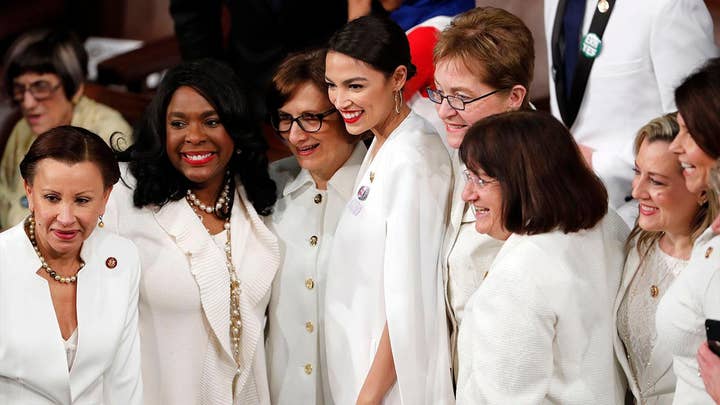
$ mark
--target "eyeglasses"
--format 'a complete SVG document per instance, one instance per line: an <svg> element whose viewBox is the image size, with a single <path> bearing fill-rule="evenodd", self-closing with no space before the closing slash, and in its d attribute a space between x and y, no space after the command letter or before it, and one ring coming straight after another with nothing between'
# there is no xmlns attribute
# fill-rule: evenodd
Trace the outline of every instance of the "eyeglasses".
<svg viewBox="0 0 720 405"><path fill-rule="evenodd" d="M449 106L454 109L461 111L465 110L465 105L469 104L476 101L483 99L499 92L507 89L508 88L503 88L492 91L470 100L465 100L457 96L443 95L440 91L427 87L426 89L429 99L433 102L437 104L442 104L443 99L447 99Z"/></svg>
<svg viewBox="0 0 720 405"><path fill-rule="evenodd" d="M273 114L271 117L271 123L273 127L278 133L283 134L290 131L293 123L296 122L304 132L314 133L317 132L321 129L324 118L338 111L334 107L329 110L321 113L304 113L296 117L283 113Z"/></svg>
<svg viewBox="0 0 720 405"><path fill-rule="evenodd" d="M482 189L487 185L491 183L497 182L497 180L485 180L475 175L472 171L468 169L464 169L463 172L466 183L470 184L478 188Z"/></svg>
<svg viewBox="0 0 720 405"><path fill-rule="evenodd" d="M14 102L22 102L25 96L25 92L29 92L35 100L40 101L44 100L52 96L53 93L61 86L61 82L54 85L47 81L43 80L39 80L26 85L19 83L14 83L12 92Z"/></svg>

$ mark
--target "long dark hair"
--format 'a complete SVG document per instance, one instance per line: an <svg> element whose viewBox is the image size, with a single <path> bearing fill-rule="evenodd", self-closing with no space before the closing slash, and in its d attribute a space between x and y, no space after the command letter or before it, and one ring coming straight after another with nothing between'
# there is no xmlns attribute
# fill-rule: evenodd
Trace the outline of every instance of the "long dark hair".
<svg viewBox="0 0 720 405"><path fill-rule="evenodd" d="M129 168L137 183L134 191L133 200L135 206L140 208L149 205L161 206L170 201L175 201L184 197L185 191L191 184L169 161L166 151L166 114L169 103L175 91L182 86L191 87L205 98L217 112L224 127L233 140L235 149L238 153L234 153L228 166L232 175L239 175L248 197L259 215L269 215L276 198L276 188L268 173L267 143L253 120L246 94L233 70L225 64L211 59L203 59L183 63L169 70L164 77L142 120L134 131L135 143L124 152L117 152L119 160L129 162Z"/></svg>
<svg viewBox="0 0 720 405"><path fill-rule="evenodd" d="M675 91L675 101L678 109L693 139L704 152L714 159L720 158L720 121L717 117L720 113L720 58L714 58L709 60L701 67L686 78Z"/></svg>

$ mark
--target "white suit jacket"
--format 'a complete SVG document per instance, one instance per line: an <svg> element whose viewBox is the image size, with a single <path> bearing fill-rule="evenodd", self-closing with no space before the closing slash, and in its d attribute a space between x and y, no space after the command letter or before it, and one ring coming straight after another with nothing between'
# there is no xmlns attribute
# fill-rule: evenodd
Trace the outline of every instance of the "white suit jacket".
<svg viewBox="0 0 720 405"><path fill-rule="evenodd" d="M628 229L617 215L611 212L593 229L567 234L557 231L535 235L512 235L506 240L492 265L487 277L469 301L459 335L458 350L470 356L461 360L457 394L457 405L502 404L544 404L583 405L622 404L625 390L621 371L613 356L613 303L620 281L624 258L623 245Z"/></svg>
<svg viewBox="0 0 720 405"><path fill-rule="evenodd" d="M345 207L337 227L328 274L325 308L326 336L325 341L330 387L334 404L354 404L375 356L386 321L398 380L386 395L384 404L442 405L453 403L447 331L441 276L437 266L451 179L449 156L438 136L426 121L412 112L408 117L395 129L373 159L367 154L358 175L352 199Z"/></svg>
<svg viewBox="0 0 720 405"><path fill-rule="evenodd" d="M145 402L183 404L270 404L263 339L264 318L270 294L271 284L279 264L277 240L262 221L245 195L244 187L237 181L231 220L232 259L241 285L241 307L242 331L241 354L243 363L238 371L231 354L229 324L229 278L225 257L185 199L169 202L160 209L147 208L137 209L132 204L132 189L119 184L114 189L107 207L105 218L106 227L136 242L139 249L143 267L139 309ZM187 301L200 297L200 306L178 314L177 293L187 293ZM177 343L178 324L188 327L186 347ZM172 282L182 277L191 290L180 290ZM178 392L191 392L199 397L178 397ZM133 186L135 181L126 173L128 183ZM197 364L187 361L189 356L198 359ZM167 378L171 373L178 378ZM236 394L233 399L233 382Z"/></svg>
<svg viewBox="0 0 720 405"><path fill-rule="evenodd" d="M570 129L577 142L595 149L592 160L593 167L608 189L611 207L618 208L625 202L625 197L630 195L634 158L632 146L637 131L651 119L675 110L673 91L689 74L706 60L719 54L714 42L712 21L703 0L633 0L616 2L602 39L602 50L593 65L578 116ZM549 61L552 61L552 33L558 0L545 0L545 24ZM560 120L552 67L550 65L549 74L551 111ZM588 0L581 35L587 34L598 0Z"/></svg>
<svg viewBox="0 0 720 405"><path fill-rule="evenodd" d="M142 404L142 394L137 309L140 269L137 249L129 240L97 228L82 245L81 256L86 264L79 274L77 284L78 345L75 359L70 373L62 338L46 280L35 274L41 265L21 223L0 235L0 404L21 404L106 405ZM110 257L116 258L117 266L113 268L106 266L106 260Z"/></svg>

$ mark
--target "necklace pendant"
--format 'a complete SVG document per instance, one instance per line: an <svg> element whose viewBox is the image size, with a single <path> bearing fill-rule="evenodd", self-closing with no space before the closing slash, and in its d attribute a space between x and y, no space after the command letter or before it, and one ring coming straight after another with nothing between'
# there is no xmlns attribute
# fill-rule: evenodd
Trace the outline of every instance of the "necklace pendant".
<svg viewBox="0 0 720 405"><path fill-rule="evenodd" d="M653 298L657 297L659 293L659 289L658 286L654 285L653 284L650 288L650 294Z"/></svg>

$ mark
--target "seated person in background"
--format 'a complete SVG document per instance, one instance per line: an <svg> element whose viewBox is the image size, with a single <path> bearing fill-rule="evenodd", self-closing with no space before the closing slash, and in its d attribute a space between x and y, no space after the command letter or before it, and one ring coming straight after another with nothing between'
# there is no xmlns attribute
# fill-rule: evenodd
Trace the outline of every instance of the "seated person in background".
<svg viewBox="0 0 720 405"><path fill-rule="evenodd" d="M38 134L60 125L71 125L84 128L98 134L109 144L112 133L119 132L126 136L117 136L115 146L124 149L130 141L131 128L117 111L83 96L83 85L87 72L87 54L79 40L71 32L40 30L27 33L18 38L8 51L5 62L4 86L9 95L20 108L23 116L12 131L0 163L0 229L9 228L23 219L29 212L22 181L18 168L21 160Z"/></svg>

